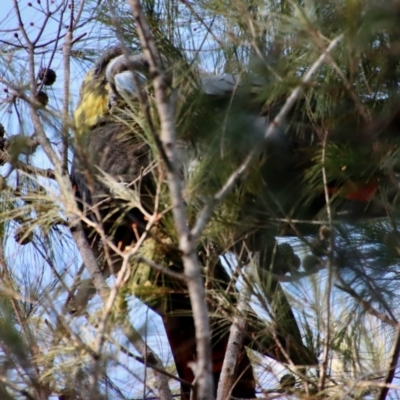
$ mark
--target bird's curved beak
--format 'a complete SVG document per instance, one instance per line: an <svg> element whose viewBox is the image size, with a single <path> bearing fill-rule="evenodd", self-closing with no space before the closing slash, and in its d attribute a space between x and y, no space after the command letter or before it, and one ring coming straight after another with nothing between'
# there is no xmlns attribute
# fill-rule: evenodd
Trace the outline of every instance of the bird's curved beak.
<svg viewBox="0 0 400 400"><path fill-rule="evenodd" d="M109 109L117 103L119 98L123 98L126 102L137 101L139 98L139 91L141 86L145 86L147 83L148 63L143 55L126 55L124 54L117 57L110 62L106 69L106 78L110 86L109 105Z"/></svg>

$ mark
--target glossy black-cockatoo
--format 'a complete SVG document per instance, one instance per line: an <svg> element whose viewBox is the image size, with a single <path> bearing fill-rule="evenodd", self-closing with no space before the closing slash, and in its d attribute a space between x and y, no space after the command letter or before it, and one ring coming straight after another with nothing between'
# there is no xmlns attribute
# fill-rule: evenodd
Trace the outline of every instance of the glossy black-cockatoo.
<svg viewBox="0 0 400 400"><path fill-rule="evenodd" d="M187 118L177 119L182 178L188 180L184 194L189 213L198 210L208 196L214 193L254 146L262 146L261 156L234 192L216 213L217 223L226 224L226 229L218 234L225 238L216 247L239 254L241 247L261 254L261 259L267 269L279 274L279 264L287 264L290 257L276 245L275 236L279 234L278 221L287 216L314 219L324 207L325 195L311 196L304 190L305 172L312 164L314 153L305 152L300 141L284 126L272 136L262 139L269 121L274 116L262 111L262 103L253 101L253 91L263 83L258 80L240 81L238 76L226 75L218 77L204 77L188 91L178 94L179 113ZM151 214L155 211L157 196L162 198L164 188L162 165L151 143L152 138L144 135L143 107L152 108L151 81L148 64L143 54L123 54L121 47L112 47L104 53L84 78L75 115L75 130L76 144L72 173L77 199L87 217L101 224L107 237L122 250L134 245L145 231ZM195 379L189 363L196 359L195 331L187 289L183 282L153 270L146 278L153 293L137 291L136 295L162 317L179 375L184 381L191 382ZM262 325L253 314L248 317L253 320L244 343L281 362L288 362L286 355L297 365L316 364L316 358L304 345L293 314L279 284L275 282L270 284L271 291L267 296L272 305L276 320L281 325L272 336L260 338L254 328ZM175 271L183 271L176 239L170 232L171 218L165 210L157 210L160 214L143 244L145 256ZM223 324L220 315L230 311L220 311L214 301L210 300L212 331L212 358L215 387L218 382L229 334L229 326ZM231 394L240 398L255 398L255 382L250 361L243 347L236 373L237 380ZM237 294L217 255L212 267L213 291L220 291L233 308ZM104 254L104 245L92 228L85 226L87 237L106 274L118 272L120 260L110 251L112 265L107 264ZM360 190L356 184L347 191L344 197L352 201L369 200L376 189L375 183L368 182ZM189 386L182 384L182 398L189 399ZM212 223L206 234L214 240L213 227ZM307 207L301 207L301 199L308 199ZM205 249L199 244L200 261ZM258 339L256 345L250 341L254 335ZM365 188L367 195L359 198ZM332 195L339 189L333 187Z"/></svg>
<svg viewBox="0 0 400 400"><path fill-rule="evenodd" d="M154 172L154 162L150 148L138 132L138 128L134 121L128 119L117 112L112 115L110 110L125 103L138 100L136 82L144 83L148 76L148 67L144 55L131 55L127 60L119 47L108 49L85 77L81 87L79 103L75 112L76 146L71 176L76 190L78 202L88 217L101 224L108 237L123 250L128 246L134 244L143 233L147 223L143 208L149 212L153 211L156 186ZM196 359L195 330L186 286L180 282L155 273L151 278L154 293L143 295L136 293L140 299L161 315L170 344L179 376L185 381L191 383L194 378L190 363ZM151 254L147 256L177 271L183 271L178 249L173 242L166 237L161 220L156 228L149 233L150 237L142 247L150 249ZM247 354L243 351L237 369L239 379L232 392L236 397L251 398L255 396L255 384L251 364ZM218 320L215 320L212 341L213 372L217 385L228 339L229 327L217 326ZM122 185L128 185L136 182L136 192L140 194L140 207L135 207L113 196L113 191L104 179L108 176L113 178ZM115 263L111 266L105 264L103 244L93 230L86 226L87 237L106 275L117 272L120 267L118 257L112 256ZM219 262L215 276L226 289L229 279ZM190 386L182 384L182 399L189 399ZM135 70L135 79L132 74L131 70ZM97 206L97 212L93 210L93 206Z"/></svg>

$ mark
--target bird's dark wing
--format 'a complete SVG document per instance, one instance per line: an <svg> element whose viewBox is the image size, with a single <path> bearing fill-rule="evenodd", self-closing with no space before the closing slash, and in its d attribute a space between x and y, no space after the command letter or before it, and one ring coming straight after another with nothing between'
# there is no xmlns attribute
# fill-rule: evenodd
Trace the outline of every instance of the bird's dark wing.
<svg viewBox="0 0 400 400"><path fill-rule="evenodd" d="M76 149L71 172L72 181L76 189L76 195L81 207L86 213L89 218L102 223L105 234L123 249L137 240L137 235L143 233L147 223L144 219L143 213L134 207L127 209L122 200L115 199L113 186L134 187L141 186L141 204L150 209L153 199L148 192L152 188L153 180L148 169L149 163L149 149L144 143L130 136L128 130L120 123L110 120L104 120L99 123L85 135ZM87 235L90 239L93 248L97 250L99 245L99 236L93 232L91 228L86 227ZM115 262L113 266L113 273L118 272L121 263ZM112 179L112 184L107 184L107 178ZM92 210L96 207L98 214Z"/></svg>

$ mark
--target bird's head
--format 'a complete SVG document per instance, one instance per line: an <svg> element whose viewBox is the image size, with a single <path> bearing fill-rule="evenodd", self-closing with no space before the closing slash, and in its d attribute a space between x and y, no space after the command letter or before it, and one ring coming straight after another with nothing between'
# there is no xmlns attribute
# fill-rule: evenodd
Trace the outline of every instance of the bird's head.
<svg viewBox="0 0 400 400"><path fill-rule="evenodd" d="M138 96L138 91L137 82L141 85L145 85L149 74L149 68L145 56L142 54L124 53L121 47L116 46L106 50L93 67L86 75L82 83L80 90L80 98L76 109L74 115L75 128L77 135L81 135L96 125L110 114L110 105L118 100L127 101L137 100Z"/></svg>

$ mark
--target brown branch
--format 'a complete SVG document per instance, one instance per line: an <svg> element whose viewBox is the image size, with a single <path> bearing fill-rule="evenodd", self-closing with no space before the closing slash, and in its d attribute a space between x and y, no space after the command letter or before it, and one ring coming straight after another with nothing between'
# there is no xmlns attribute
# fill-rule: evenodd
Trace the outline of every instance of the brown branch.
<svg viewBox="0 0 400 400"><path fill-rule="evenodd" d="M174 279L179 281L186 282L186 279L184 275L180 273L175 272L157 263L142 256L137 256L139 257L135 257L135 259L148 265L157 271L161 272L161 273Z"/></svg>
<svg viewBox="0 0 400 400"><path fill-rule="evenodd" d="M64 176L68 174L68 141L69 116L70 92L70 66L72 45L73 33L73 27L72 22L68 28L64 41L62 48L63 50L63 68L64 74L63 89L62 118L61 134L62 140L61 163L62 161L61 169ZM74 11L72 7L71 12L71 22L72 20Z"/></svg>
<svg viewBox="0 0 400 400"><path fill-rule="evenodd" d="M328 182L325 164L326 164L326 147L328 136L328 132L325 132L324 136L321 160L322 166L321 171L324 188L325 204L328 220L328 225L330 230L329 241L329 245L327 255L326 267L328 276L326 282L326 288L325 292L326 300L326 330L319 378L318 385L318 391L323 392L325 388L326 380L328 374L328 367L331 342L331 298L333 283L334 248L334 233L332 220L332 212L330 204L330 195L328 186Z"/></svg>
<svg viewBox="0 0 400 400"><path fill-rule="evenodd" d="M30 394L30 393L25 390L22 389L17 385L11 382L10 382L9 378L4 376L0 375L0 382L1 382L6 386L7 386L14 391L18 393L22 396L23 396L28 400L38 400Z"/></svg>
<svg viewBox="0 0 400 400"><path fill-rule="evenodd" d="M218 385L217 396L217 400L224 400L230 398L231 392L234 386L235 372L236 366L240 356L240 352L243 351L243 342L246 331L246 325L248 310L248 305L251 297L252 291L246 280L244 283L244 288L241 289L237 306L237 313L234 317L230 330L230 333ZM250 266L246 269L249 270Z"/></svg>
<svg viewBox="0 0 400 400"><path fill-rule="evenodd" d="M136 23L139 36L143 49L150 66L150 72L154 78L154 84L156 104L161 124L161 140L170 165L167 165L167 180L173 207L173 217L179 240L179 247L182 252L182 258L193 314L196 336L197 353L196 378L197 395L199 400L209 400L213 398L213 381L211 371L211 334L207 304L201 269L197 255L194 237L191 233L185 211L185 205L182 194L182 187L176 151L176 137L173 105L166 93L168 85L168 80L165 73L147 22L140 4L139 0L129 0Z"/></svg>
<svg viewBox="0 0 400 400"><path fill-rule="evenodd" d="M0 151L0 163L10 163L14 168L22 171L28 173L30 173L51 179L55 180L55 175L54 170L48 168L48 169L36 167L20 161L18 160L13 160L11 156L5 151Z"/></svg>

